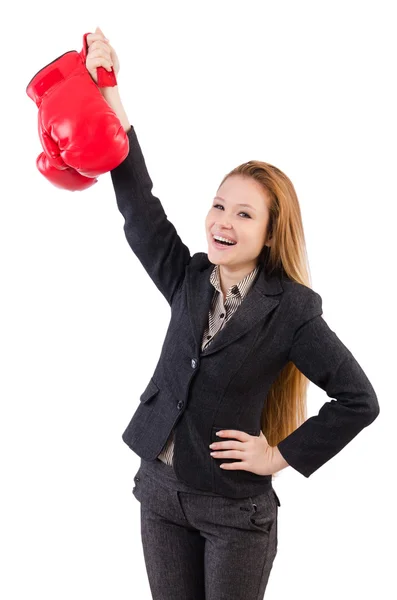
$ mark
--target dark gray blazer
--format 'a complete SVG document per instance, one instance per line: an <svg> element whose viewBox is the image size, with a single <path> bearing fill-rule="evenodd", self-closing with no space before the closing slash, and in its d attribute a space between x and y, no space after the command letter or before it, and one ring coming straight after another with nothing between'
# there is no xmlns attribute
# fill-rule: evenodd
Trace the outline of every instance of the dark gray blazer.
<svg viewBox="0 0 397 600"><path fill-rule="evenodd" d="M156 460L175 424L174 468L178 479L195 488L237 498L258 494L267 489L271 475L261 476L245 470L222 470L218 465L235 459L215 459L210 456L209 444L220 439L215 434L218 429L235 429L259 436L262 410L269 389L282 368L291 360L306 377L326 392L331 399L324 404L317 415L310 418L277 445L281 453L292 467L307 477L333 457L379 415L379 404L372 385L353 355L322 318L322 297L310 288L289 279L278 271L270 275L262 268L243 302L231 319L215 337L206 350L201 351L201 342L214 289L209 280L213 265L204 251L191 255L164 211L159 199L152 194L152 184L133 126L128 133L130 146L129 155L111 174L118 207L125 220L124 231L129 245L171 308L170 322L158 362L122 439L136 454L146 460Z"/></svg>

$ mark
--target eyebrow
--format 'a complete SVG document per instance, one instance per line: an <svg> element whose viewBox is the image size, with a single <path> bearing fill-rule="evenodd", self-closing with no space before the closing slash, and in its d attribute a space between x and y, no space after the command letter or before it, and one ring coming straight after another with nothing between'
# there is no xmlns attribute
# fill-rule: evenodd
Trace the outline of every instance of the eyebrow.
<svg viewBox="0 0 397 600"><path fill-rule="evenodd" d="M244 203L240 203L236 205L238 206L247 207L248 207L255 211L257 210L252 206L250 204ZM214 199L219 199L223 201L224 201L224 199L218 196L215 196Z"/></svg>

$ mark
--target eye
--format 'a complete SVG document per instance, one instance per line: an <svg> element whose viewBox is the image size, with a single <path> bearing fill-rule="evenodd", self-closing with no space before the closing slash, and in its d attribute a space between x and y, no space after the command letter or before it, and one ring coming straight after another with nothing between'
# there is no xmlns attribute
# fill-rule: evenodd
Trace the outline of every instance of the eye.
<svg viewBox="0 0 397 600"><path fill-rule="evenodd" d="M245 217L251 218L249 214L242 211L238 214L243 214L247 216ZM217 208L219 205L223 210L223 205L216 204L212 206L215 208Z"/></svg>

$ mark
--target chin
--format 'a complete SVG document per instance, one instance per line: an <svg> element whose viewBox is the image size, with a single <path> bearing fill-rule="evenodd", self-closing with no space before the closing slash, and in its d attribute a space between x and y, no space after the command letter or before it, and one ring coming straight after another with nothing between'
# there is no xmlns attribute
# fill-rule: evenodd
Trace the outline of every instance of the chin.
<svg viewBox="0 0 397 600"><path fill-rule="evenodd" d="M225 258L221 256L215 256L214 253L209 252L208 254L208 258L211 263L215 265L227 265L232 264L228 258Z"/></svg>

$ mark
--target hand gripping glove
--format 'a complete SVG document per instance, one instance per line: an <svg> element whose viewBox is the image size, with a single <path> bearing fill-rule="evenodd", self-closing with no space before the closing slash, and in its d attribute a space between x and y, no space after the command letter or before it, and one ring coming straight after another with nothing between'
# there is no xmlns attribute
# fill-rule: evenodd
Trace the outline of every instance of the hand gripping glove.
<svg viewBox="0 0 397 600"><path fill-rule="evenodd" d="M128 138L117 116L105 100L85 66L87 47L85 34L83 38L83 50L79 53L75 51L68 51L39 71L28 84L26 92L39 108L38 119L38 127L39 135L44 151L36 160L37 169L54 185L73 191L85 189L97 182L96 177L117 167L126 157L129 151ZM103 87L117 84L114 72L108 73L104 68L98 67L98 83Z"/></svg>
<svg viewBox="0 0 397 600"><path fill-rule="evenodd" d="M113 87L117 85L117 80L113 68L112 68L110 72L103 67L97 67L97 75L98 81L97 86L101 88L104 87ZM80 53L81 58L85 66L88 51L87 36L90 34L85 33L83 37L83 47Z"/></svg>

